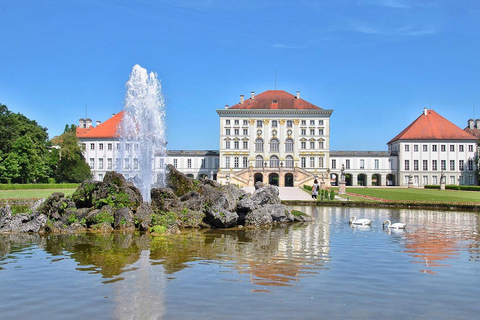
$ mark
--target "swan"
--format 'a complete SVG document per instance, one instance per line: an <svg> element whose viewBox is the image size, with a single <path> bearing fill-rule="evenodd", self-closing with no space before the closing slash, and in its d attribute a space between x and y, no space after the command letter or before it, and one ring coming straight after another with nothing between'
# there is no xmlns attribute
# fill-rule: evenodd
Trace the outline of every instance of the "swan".
<svg viewBox="0 0 480 320"><path fill-rule="evenodd" d="M367 225L371 225L372 221L368 219L362 218L357 220L356 216L352 216L349 221L350 224L366 226Z"/></svg>
<svg viewBox="0 0 480 320"><path fill-rule="evenodd" d="M395 229L405 229L406 225L405 223L398 223L400 222L394 223L392 224L390 220L386 220L383 224L383 227L385 227L385 224L388 224L388 228Z"/></svg>

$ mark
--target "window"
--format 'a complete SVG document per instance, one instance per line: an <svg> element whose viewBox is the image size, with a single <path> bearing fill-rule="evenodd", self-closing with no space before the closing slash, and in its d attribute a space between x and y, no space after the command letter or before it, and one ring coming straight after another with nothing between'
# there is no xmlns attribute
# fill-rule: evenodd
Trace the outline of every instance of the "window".
<svg viewBox="0 0 480 320"><path fill-rule="evenodd" d="M235 168L239 168L239 157L234 157L234 166Z"/></svg>
<svg viewBox="0 0 480 320"><path fill-rule="evenodd" d="M285 143L285 151L288 152L293 152L294 150L294 143L292 139L287 139Z"/></svg>
<svg viewBox="0 0 480 320"><path fill-rule="evenodd" d="M248 120L243 120L243 125L248 125Z"/></svg>
<svg viewBox="0 0 480 320"><path fill-rule="evenodd" d="M234 120L234 124L236 125L239 125L239 120Z"/></svg>
<svg viewBox="0 0 480 320"><path fill-rule="evenodd" d="M464 160L459 160L459 170L462 171L464 170Z"/></svg>
<svg viewBox="0 0 480 320"><path fill-rule="evenodd" d="M473 152L473 145L469 145L468 147L468 151L471 152Z"/></svg>
<svg viewBox="0 0 480 320"><path fill-rule="evenodd" d="M310 129L310 135L314 136L315 134L315 129Z"/></svg>
<svg viewBox="0 0 480 320"><path fill-rule="evenodd" d="M360 161L360 169L365 169L365 162L362 158Z"/></svg>
<svg viewBox="0 0 480 320"><path fill-rule="evenodd" d="M226 130L226 135L230 135L230 130L228 127Z"/></svg>
<svg viewBox="0 0 480 320"><path fill-rule="evenodd" d="M315 148L315 142L314 141L310 141L310 149L314 150Z"/></svg>
<svg viewBox="0 0 480 320"><path fill-rule="evenodd" d="M455 170L455 160L450 160L450 170L453 171Z"/></svg>
<svg viewBox="0 0 480 320"><path fill-rule="evenodd" d="M192 168L192 159L187 159L187 168Z"/></svg>
<svg viewBox="0 0 480 320"><path fill-rule="evenodd" d="M324 157L319 157L319 167L322 168L324 167Z"/></svg>
<svg viewBox="0 0 480 320"><path fill-rule="evenodd" d="M436 176L432 176L432 183L433 185L437 185L438 183L438 177Z"/></svg>
<svg viewBox="0 0 480 320"><path fill-rule="evenodd" d="M437 145L432 145L432 150L433 152L437 152Z"/></svg>
<svg viewBox="0 0 480 320"><path fill-rule="evenodd" d="M128 143L124 146L126 147L126 151L130 151L130 144Z"/></svg>
<svg viewBox="0 0 480 320"><path fill-rule="evenodd" d="M139 169L139 162L138 158L134 158L134 168L132 169L137 170Z"/></svg>
<svg viewBox="0 0 480 320"><path fill-rule="evenodd" d="M257 120L256 124L257 128L261 128L263 125L263 121L261 120Z"/></svg>
<svg viewBox="0 0 480 320"><path fill-rule="evenodd" d="M204 158L202 159L201 160L201 168L205 168L206 166L206 159Z"/></svg>
<svg viewBox="0 0 480 320"><path fill-rule="evenodd" d="M379 159L375 159L374 161L374 165L375 169L377 169L378 171L379 167Z"/></svg>
<svg viewBox="0 0 480 320"><path fill-rule="evenodd" d="M418 152L419 148L418 150L418 145L415 144L413 147L414 147L414 152Z"/></svg>
<svg viewBox="0 0 480 320"><path fill-rule="evenodd" d="M451 185L455 185L456 184L455 181L455 176L450 176L450 183Z"/></svg>
<svg viewBox="0 0 480 320"><path fill-rule="evenodd" d="M120 158L116 158L115 164L115 168L117 169L121 169L121 164L122 166L121 160Z"/></svg>
<svg viewBox="0 0 480 320"><path fill-rule="evenodd" d="M99 150L104 150L104 144L103 143L99 143Z"/></svg>
<svg viewBox="0 0 480 320"><path fill-rule="evenodd" d="M225 147L226 149L230 149L230 141L226 141L225 143Z"/></svg>
<svg viewBox="0 0 480 320"><path fill-rule="evenodd" d="M315 120L310 120L310 125L315 125Z"/></svg>
<svg viewBox="0 0 480 320"><path fill-rule="evenodd" d="M230 120L226 120L226 125L230 125Z"/></svg>
<svg viewBox="0 0 480 320"><path fill-rule="evenodd" d="M129 158L125 158L124 161L124 169L129 170L130 168L130 163L129 159L130 160Z"/></svg>
<svg viewBox="0 0 480 320"><path fill-rule="evenodd" d="M323 123L324 125L323 120L319 120L318 123L319 125L323 125Z"/></svg>
<svg viewBox="0 0 480 320"><path fill-rule="evenodd" d="M90 163L90 167L91 169L95 169L95 159L93 158L88 159L91 161L89 161Z"/></svg>
<svg viewBox="0 0 480 320"><path fill-rule="evenodd" d="M237 128L234 129L234 133L237 137L239 134L239 129Z"/></svg>
<svg viewBox="0 0 480 320"><path fill-rule="evenodd" d="M313 168L315 167L315 157L310 157L310 167Z"/></svg>
<svg viewBox="0 0 480 320"><path fill-rule="evenodd" d="M103 176L103 174L99 174L98 176L99 180L103 181L104 174Z"/></svg>
<svg viewBox="0 0 480 320"><path fill-rule="evenodd" d="M178 159L173 159L173 164L176 169L178 166Z"/></svg>
<svg viewBox="0 0 480 320"><path fill-rule="evenodd" d="M472 159L469 159L467 163L468 163L468 170L471 171L473 170L473 163L474 163Z"/></svg>
<svg viewBox="0 0 480 320"><path fill-rule="evenodd" d="M229 168L230 166L230 157L225 157L225 167Z"/></svg>
<svg viewBox="0 0 480 320"><path fill-rule="evenodd" d="M120 150L120 145L118 142L116 145L116 150Z"/></svg>
<svg viewBox="0 0 480 320"><path fill-rule="evenodd" d="M303 141L301 143L301 149L304 149L302 150L306 149L306 143L307 142Z"/></svg>
<svg viewBox="0 0 480 320"><path fill-rule="evenodd" d="M243 141L243 149L248 149L248 141Z"/></svg>
<svg viewBox="0 0 480 320"><path fill-rule="evenodd" d="M323 129L319 129L319 134L320 136L324 135L324 133Z"/></svg>
<svg viewBox="0 0 480 320"><path fill-rule="evenodd" d="M324 149L324 143L325 142L321 141L319 143L319 148L320 150Z"/></svg>
<svg viewBox="0 0 480 320"><path fill-rule="evenodd" d="M409 145L405 145L405 152L409 152L410 150Z"/></svg>
<svg viewBox="0 0 480 320"><path fill-rule="evenodd" d="M104 164L103 160L105 159L102 158L97 159L99 160L98 167L98 169L103 169L103 164Z"/></svg>
<svg viewBox="0 0 480 320"><path fill-rule="evenodd" d="M108 143L107 146L107 150L112 150L112 143Z"/></svg>
<svg viewBox="0 0 480 320"><path fill-rule="evenodd" d="M244 128L243 131L243 135L248 135L248 129Z"/></svg>
<svg viewBox="0 0 480 320"><path fill-rule="evenodd" d="M301 157L301 166L302 168L306 168L306 158L305 157Z"/></svg>
<svg viewBox="0 0 480 320"><path fill-rule="evenodd" d="M272 139L270 142L270 152L278 152L279 150L279 141L276 139Z"/></svg>
<svg viewBox="0 0 480 320"><path fill-rule="evenodd" d="M428 145L423 145L423 151L426 152L428 151Z"/></svg>
<svg viewBox="0 0 480 320"><path fill-rule="evenodd" d="M404 164L405 170L410 170L410 165L409 160L405 160Z"/></svg>
<svg viewBox="0 0 480 320"><path fill-rule="evenodd" d="M94 143L90 143L90 150L95 150L95 144Z"/></svg>
<svg viewBox="0 0 480 320"><path fill-rule="evenodd" d="M138 147L139 147L138 143L135 143L134 146L134 151L138 151Z"/></svg>
<svg viewBox="0 0 480 320"><path fill-rule="evenodd" d="M446 145L441 145L441 152L445 152L446 150Z"/></svg>
<svg viewBox="0 0 480 320"><path fill-rule="evenodd" d="M350 159L347 159L345 164L345 168L348 169L350 169Z"/></svg>
<svg viewBox="0 0 480 320"><path fill-rule="evenodd" d="M459 152L464 152L464 145L459 145Z"/></svg>
<svg viewBox="0 0 480 320"><path fill-rule="evenodd" d="M428 171L428 160L423 160L423 169L424 171Z"/></svg>
<svg viewBox="0 0 480 320"><path fill-rule="evenodd" d="M292 120L288 120L286 121L287 127L292 127L293 125L293 121Z"/></svg>
<svg viewBox="0 0 480 320"><path fill-rule="evenodd" d="M336 159L332 159L332 166L331 164L332 169L336 169Z"/></svg>
<svg viewBox="0 0 480 320"><path fill-rule="evenodd" d="M305 136L306 134L306 129L301 129L301 135Z"/></svg>
<svg viewBox="0 0 480 320"><path fill-rule="evenodd" d="M274 128L278 127L278 121L276 120L272 120L272 127Z"/></svg>
<svg viewBox="0 0 480 320"><path fill-rule="evenodd" d="M423 178L423 185L428 185L428 176L424 175Z"/></svg>
<svg viewBox="0 0 480 320"><path fill-rule="evenodd" d="M294 160L292 156L287 156L286 159L286 167L289 168L293 168L294 166Z"/></svg>
<svg viewBox="0 0 480 320"><path fill-rule="evenodd" d="M165 163L164 158L160 158L159 160L160 160L159 166L161 167L159 168L164 168L165 166L164 161Z"/></svg>
<svg viewBox="0 0 480 320"><path fill-rule="evenodd" d="M263 157L261 156L257 156L255 162L255 167L258 168L262 168L263 166Z"/></svg>
<svg viewBox="0 0 480 320"><path fill-rule="evenodd" d="M112 158L107 158L107 170L111 170L112 168Z"/></svg>
<svg viewBox="0 0 480 320"><path fill-rule="evenodd" d="M306 120L301 120L301 125L306 125Z"/></svg>
<svg viewBox="0 0 480 320"><path fill-rule="evenodd" d="M455 145L450 145L450 152L454 152L455 150Z"/></svg>
<svg viewBox="0 0 480 320"><path fill-rule="evenodd" d="M263 152L263 140L261 139L256 139L255 142L255 151L258 152Z"/></svg>
<svg viewBox="0 0 480 320"><path fill-rule="evenodd" d="M270 167L273 168L278 168L279 166L279 158L276 156L272 156L270 159Z"/></svg>
<svg viewBox="0 0 480 320"><path fill-rule="evenodd" d="M441 160L441 170L445 171L446 169L446 160Z"/></svg>
<svg viewBox="0 0 480 320"><path fill-rule="evenodd" d="M239 149L239 141L234 141L234 149Z"/></svg>
<svg viewBox="0 0 480 320"><path fill-rule="evenodd" d="M246 168L248 167L248 157L243 157L243 167Z"/></svg>
<svg viewBox="0 0 480 320"><path fill-rule="evenodd" d="M432 170L435 171L437 170L437 160L432 160Z"/></svg>

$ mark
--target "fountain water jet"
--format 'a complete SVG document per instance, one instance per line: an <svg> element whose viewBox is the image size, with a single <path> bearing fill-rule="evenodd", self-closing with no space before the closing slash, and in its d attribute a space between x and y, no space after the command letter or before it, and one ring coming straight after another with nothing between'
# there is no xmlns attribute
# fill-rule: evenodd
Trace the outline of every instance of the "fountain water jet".
<svg viewBox="0 0 480 320"><path fill-rule="evenodd" d="M150 202L150 191L153 184L165 186L165 159L166 151L165 128L165 106L160 82L154 72L147 73L147 70L137 64L133 68L126 86L126 92L123 118L119 128L120 149L117 166L117 170L134 183L136 187L140 189L144 201Z"/></svg>

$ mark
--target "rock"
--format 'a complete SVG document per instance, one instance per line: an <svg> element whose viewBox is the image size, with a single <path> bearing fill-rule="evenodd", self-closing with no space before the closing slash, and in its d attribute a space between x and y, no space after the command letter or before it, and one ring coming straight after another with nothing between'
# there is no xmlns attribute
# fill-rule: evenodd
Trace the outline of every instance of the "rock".
<svg viewBox="0 0 480 320"><path fill-rule="evenodd" d="M264 185L261 181L257 181L254 186L256 191L258 189L259 189L263 187L264 187Z"/></svg>
<svg viewBox="0 0 480 320"><path fill-rule="evenodd" d="M72 199L74 202L77 208L88 208L93 207L93 196L95 191L99 188L102 183L97 181L84 181L77 189L72 195Z"/></svg>
<svg viewBox="0 0 480 320"><path fill-rule="evenodd" d="M272 204L278 204L282 203L279 197L279 192L277 187L271 185L267 185L263 187L256 190L251 197L253 202L257 205Z"/></svg>
<svg viewBox="0 0 480 320"><path fill-rule="evenodd" d="M0 208L0 219L5 217L6 218L12 217L11 216L12 214L11 207L8 205L5 206ZM1 225L0 227L1 229Z"/></svg>
<svg viewBox="0 0 480 320"><path fill-rule="evenodd" d="M68 209L75 209L75 203L71 200L65 197L64 193L59 192L55 192L43 202L43 204L38 208L38 212L39 212L55 220L61 220L63 216L67 213Z"/></svg>
<svg viewBox="0 0 480 320"><path fill-rule="evenodd" d="M250 212L245 216L244 221L245 225L248 225L259 226L272 223L273 221L270 211L267 207L260 207Z"/></svg>
<svg viewBox="0 0 480 320"><path fill-rule="evenodd" d="M198 181L192 178L188 177L180 172L172 165L168 164L166 168L167 174L166 178L167 186L172 189L175 194L180 197L192 191L196 191L198 187Z"/></svg>
<svg viewBox="0 0 480 320"><path fill-rule="evenodd" d="M136 212L134 214L134 218L138 227L141 231L146 231L149 229L153 212L152 208L149 204L144 202L138 207Z"/></svg>
<svg viewBox="0 0 480 320"><path fill-rule="evenodd" d="M220 208L218 209L210 209L207 211L206 218L208 222L209 223L213 226L217 227L218 228L228 228L232 227L236 225L238 219L238 215L236 213L225 210L225 209Z"/></svg>
<svg viewBox="0 0 480 320"><path fill-rule="evenodd" d="M117 229L134 229L135 225L134 220L134 216L132 210L129 208L119 208L121 209L117 209L114 213L114 228Z"/></svg>
<svg viewBox="0 0 480 320"><path fill-rule="evenodd" d="M32 232L39 232L41 228L45 227L48 217L44 214L32 214L20 213L13 216L8 217L4 216L5 217L0 218L0 232L17 232L21 233Z"/></svg>
<svg viewBox="0 0 480 320"><path fill-rule="evenodd" d="M153 210L162 212L175 211L180 210L182 207L180 200L171 188L153 188L151 191L151 205Z"/></svg>

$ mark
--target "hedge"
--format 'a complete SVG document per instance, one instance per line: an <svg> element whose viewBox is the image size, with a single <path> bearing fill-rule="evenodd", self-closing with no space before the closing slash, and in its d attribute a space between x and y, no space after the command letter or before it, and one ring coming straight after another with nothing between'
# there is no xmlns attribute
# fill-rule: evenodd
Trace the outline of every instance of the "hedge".
<svg viewBox="0 0 480 320"><path fill-rule="evenodd" d="M473 191L480 191L480 186L474 186L460 185L462 186L456 185L447 185L446 184L445 189L450 190L454 190ZM427 189L435 189L440 190L440 185L425 185L424 188Z"/></svg>
<svg viewBox="0 0 480 320"><path fill-rule="evenodd" d="M0 190L21 190L42 189L73 189L78 187L80 185L77 183L63 183L61 184L0 184Z"/></svg>

